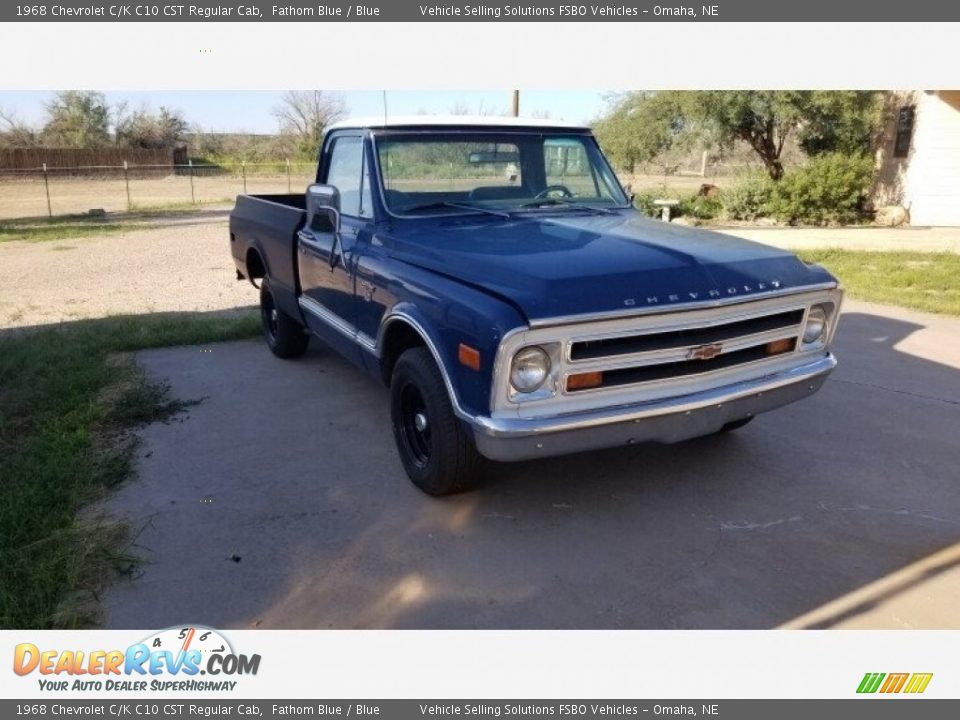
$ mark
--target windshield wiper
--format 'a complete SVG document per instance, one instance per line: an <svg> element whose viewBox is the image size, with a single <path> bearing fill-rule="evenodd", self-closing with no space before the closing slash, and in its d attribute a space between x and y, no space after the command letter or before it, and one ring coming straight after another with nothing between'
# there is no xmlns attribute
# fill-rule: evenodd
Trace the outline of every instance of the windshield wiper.
<svg viewBox="0 0 960 720"><path fill-rule="evenodd" d="M562 205L574 209L592 211L604 214L617 214L612 210L606 208L584 204L572 200L561 198L544 198L523 204L522 203L521 208L538 208Z"/></svg>
<svg viewBox="0 0 960 720"><path fill-rule="evenodd" d="M489 214L507 219L511 219L512 216L507 212L470 204L447 201L437 201L402 209L404 213L423 211L441 208L453 208Z"/></svg>

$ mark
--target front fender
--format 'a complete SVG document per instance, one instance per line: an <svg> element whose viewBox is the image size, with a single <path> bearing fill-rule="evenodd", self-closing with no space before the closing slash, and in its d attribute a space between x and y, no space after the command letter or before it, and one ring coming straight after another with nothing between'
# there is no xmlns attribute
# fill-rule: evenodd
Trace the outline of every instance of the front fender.
<svg viewBox="0 0 960 720"><path fill-rule="evenodd" d="M413 328L423 339L438 365L442 374L456 414L465 419L490 413L490 391L493 375L493 368L500 342L507 332L526 323L513 308L498 300L478 291L464 287L443 278L437 278L437 285L456 285L450 292L437 292L446 289L435 285L431 289L432 302L422 302L427 293L420 293L398 301L385 314L378 333L377 344L378 351L382 351L386 334L393 323L404 322ZM479 351L481 360L479 370L468 368L459 362L459 347L462 343Z"/></svg>

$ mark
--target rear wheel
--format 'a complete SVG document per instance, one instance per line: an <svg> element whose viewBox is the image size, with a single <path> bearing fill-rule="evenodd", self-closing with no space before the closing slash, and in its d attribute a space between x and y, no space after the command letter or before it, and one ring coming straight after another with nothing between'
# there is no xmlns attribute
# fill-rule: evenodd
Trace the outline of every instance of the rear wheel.
<svg viewBox="0 0 960 720"><path fill-rule="evenodd" d="M306 351L309 341L309 336L304 328L299 322L282 311L277 305L268 278L264 277L260 287L260 304L263 333L268 346L275 356L286 359L299 357Z"/></svg>
<svg viewBox="0 0 960 720"><path fill-rule="evenodd" d="M412 482L423 491L431 495L440 496L472 489L478 482L480 458L473 441L454 412L441 373L427 348L419 347L405 351L396 363L391 380L391 415L394 437L403 466Z"/></svg>
<svg viewBox="0 0 960 720"><path fill-rule="evenodd" d="M726 423L718 432L718 434L731 432L743 427L749 423L754 419L754 416L748 417Z"/></svg>

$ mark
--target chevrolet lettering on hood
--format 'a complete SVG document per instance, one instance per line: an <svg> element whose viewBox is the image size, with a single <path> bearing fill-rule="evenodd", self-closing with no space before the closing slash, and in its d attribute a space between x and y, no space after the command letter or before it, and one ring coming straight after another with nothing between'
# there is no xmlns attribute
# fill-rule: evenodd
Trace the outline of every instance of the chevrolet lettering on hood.
<svg viewBox="0 0 960 720"><path fill-rule="evenodd" d="M780 280L772 280L767 283L759 282L754 285L744 285L740 287L729 287L722 291L715 288L704 291L689 291L683 294L675 293L667 294L663 300L669 303L675 303L688 300L693 301L704 299L713 299L757 292L762 292L782 288ZM661 303L661 296L653 295L644 298L646 305L656 305ZM636 298L628 298L624 300L624 306L631 307L637 306Z"/></svg>
<svg viewBox="0 0 960 720"><path fill-rule="evenodd" d="M316 179L301 195L240 195L231 216L229 242L238 275L258 289L265 342L278 358L300 357L313 337L348 358L389 389L392 433L405 474L423 491L436 496L471 489L481 477L481 456L507 462L652 441L669 443L737 429L763 413L796 402L819 390L837 363L831 349L843 296L836 279L820 266L806 264L789 252L724 234L653 220L636 211L588 128L543 120L415 117L337 122L323 136Z"/></svg>

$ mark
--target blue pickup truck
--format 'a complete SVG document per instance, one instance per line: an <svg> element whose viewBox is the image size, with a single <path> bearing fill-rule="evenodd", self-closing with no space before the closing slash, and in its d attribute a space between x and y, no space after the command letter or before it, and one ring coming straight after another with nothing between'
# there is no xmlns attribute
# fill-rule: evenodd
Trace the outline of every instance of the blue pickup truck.
<svg viewBox="0 0 960 720"><path fill-rule="evenodd" d="M323 137L316 180L302 195L240 195L230 219L230 243L238 274L259 288L264 335L271 351L281 359L300 356L314 335L390 388L393 433L403 466L413 483L432 496L471 488L480 474L481 458L510 461L651 441L673 442L739 428L757 415L817 392L836 363L830 349L843 295L835 278L819 266L806 264L790 253L732 237L648 219L635 210L588 128L538 120L414 118L337 123Z"/></svg>

